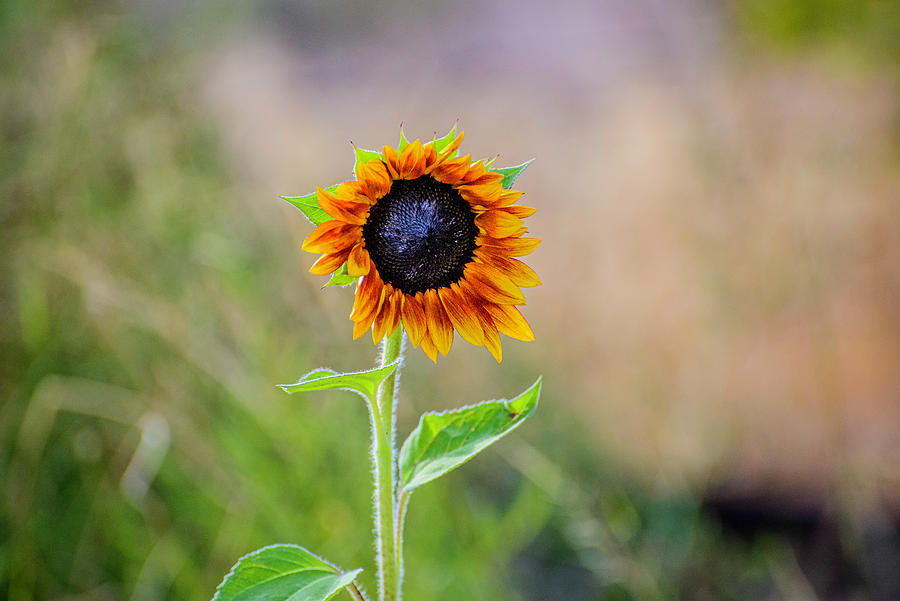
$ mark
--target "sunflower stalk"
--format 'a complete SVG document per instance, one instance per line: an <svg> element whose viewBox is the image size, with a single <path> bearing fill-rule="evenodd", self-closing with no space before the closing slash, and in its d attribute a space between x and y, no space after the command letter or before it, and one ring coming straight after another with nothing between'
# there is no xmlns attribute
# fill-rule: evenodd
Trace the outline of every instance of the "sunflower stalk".
<svg viewBox="0 0 900 601"><path fill-rule="evenodd" d="M399 601L401 592L402 572L402 559L399 555L400 546L398 542L400 530L397 524L397 487L398 478L397 455L395 447L396 415L396 393L400 366L380 384L374 405L371 407L372 425L372 450L375 505L376 553L378 581L378 601ZM380 368L394 364L402 356L403 338L403 329L398 327L382 344Z"/></svg>

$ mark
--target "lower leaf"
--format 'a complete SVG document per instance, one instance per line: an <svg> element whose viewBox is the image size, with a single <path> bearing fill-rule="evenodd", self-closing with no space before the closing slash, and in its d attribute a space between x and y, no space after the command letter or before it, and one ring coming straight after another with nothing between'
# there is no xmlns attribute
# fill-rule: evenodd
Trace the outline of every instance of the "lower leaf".
<svg viewBox="0 0 900 601"><path fill-rule="evenodd" d="M256 551L241 558L219 586L212 601L326 601L342 589L350 585L362 569L344 573L335 566L298 545L274 545Z"/></svg>

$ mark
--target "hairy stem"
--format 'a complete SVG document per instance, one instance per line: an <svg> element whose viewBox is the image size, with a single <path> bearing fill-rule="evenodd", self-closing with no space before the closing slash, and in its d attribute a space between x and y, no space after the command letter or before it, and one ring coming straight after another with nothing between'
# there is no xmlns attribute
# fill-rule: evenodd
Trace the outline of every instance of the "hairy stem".
<svg viewBox="0 0 900 601"><path fill-rule="evenodd" d="M379 601L398 601L400 597L401 577L400 566L397 560L397 541L395 537L397 462L395 448L395 393L400 367L394 373L383 381L378 391L375 404L372 408L373 428L373 451L375 486L375 519ZM381 361L381 367L385 367L398 359L402 354L403 332L402 327L398 327L383 343Z"/></svg>

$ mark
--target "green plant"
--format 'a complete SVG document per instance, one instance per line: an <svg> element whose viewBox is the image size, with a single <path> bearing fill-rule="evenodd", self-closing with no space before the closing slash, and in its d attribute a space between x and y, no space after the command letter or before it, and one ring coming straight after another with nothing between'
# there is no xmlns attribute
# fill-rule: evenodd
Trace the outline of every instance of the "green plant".
<svg viewBox="0 0 900 601"><path fill-rule="evenodd" d="M381 153L356 148L355 180L305 196L287 198L317 227L305 240L303 249L323 254L309 271L332 276L328 285L358 285L351 320L355 339L371 328L375 344L381 343L380 365L368 371L341 373L325 368L312 371L293 384L280 386L288 393L341 389L358 393L365 401L370 415L378 601L394 601L401 598L404 564L403 536L406 508L415 489L451 471L521 424L535 411L540 393L541 378L516 398L483 402L449 411L425 413L398 453L395 444L397 390L405 340L422 349L433 361L451 349L454 331L471 343L485 347L499 362L502 357L499 333L530 341L534 334L515 306L526 301L518 287L540 285L537 274L514 257L530 253L541 241L522 237L527 230L521 220L535 211L515 203L522 194L510 188L529 163L506 169L491 169L491 162L471 160L471 156L456 157L463 134L453 128L447 135L423 145L419 140L408 142L402 133L397 150L386 145ZM300 546L280 544L263 548L241 558L219 587L213 601L325 601L344 589L357 601L369 599L355 578L363 569L346 571Z"/></svg>

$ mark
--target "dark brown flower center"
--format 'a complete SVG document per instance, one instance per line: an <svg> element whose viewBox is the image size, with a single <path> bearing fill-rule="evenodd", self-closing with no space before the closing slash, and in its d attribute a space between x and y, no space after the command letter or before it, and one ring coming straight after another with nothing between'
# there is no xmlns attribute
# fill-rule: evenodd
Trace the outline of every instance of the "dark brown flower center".
<svg viewBox="0 0 900 601"><path fill-rule="evenodd" d="M465 265L472 260L478 233L474 213L469 204L451 185L438 182L428 175L412 180L398 180L393 182L390 191L373 206L363 230L365 245L382 279L404 293L413 294L450 285L462 278Z"/></svg>

